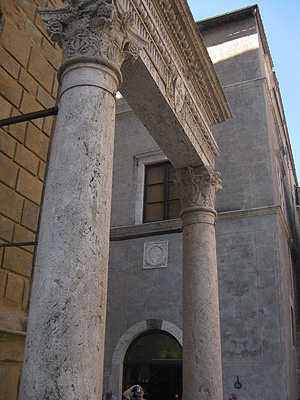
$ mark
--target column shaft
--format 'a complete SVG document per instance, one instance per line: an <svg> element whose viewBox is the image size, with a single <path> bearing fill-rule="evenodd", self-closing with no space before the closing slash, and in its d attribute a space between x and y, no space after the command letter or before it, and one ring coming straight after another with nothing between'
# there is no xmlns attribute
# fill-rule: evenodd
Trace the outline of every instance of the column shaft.
<svg viewBox="0 0 300 400"><path fill-rule="evenodd" d="M54 135L42 212L31 300L20 400L73 399L101 400L103 369L108 259L115 115L116 102L114 93L118 90L121 78L120 68L126 58L138 58L140 46L146 43L135 31L132 18L126 13L120 13L115 2L103 0L64 1L64 7L40 9L42 18L47 24L47 33L62 48L63 62L58 72L58 77L61 84L58 115Z"/></svg>
<svg viewBox="0 0 300 400"><path fill-rule="evenodd" d="M220 189L221 185L218 174L212 172L212 168L197 167L177 171L177 178L179 186L181 209L181 216L183 224L183 400L223 400L220 331L219 307L216 250L215 229L215 219L216 213L214 209L215 191Z"/></svg>
<svg viewBox="0 0 300 400"><path fill-rule="evenodd" d="M183 216L183 334L183 399L188 400L196 399L201 400L222 400L222 379L219 312L217 271L214 220L215 215L203 212L194 212L194 213Z"/></svg>
<svg viewBox="0 0 300 400"><path fill-rule="evenodd" d="M21 399L101 399L104 344L109 238L115 112L115 97L111 92L117 88L118 79L109 69L99 64L85 64L72 65L64 71L62 78L62 86L59 110L54 136L42 214L31 301L21 393Z"/></svg>

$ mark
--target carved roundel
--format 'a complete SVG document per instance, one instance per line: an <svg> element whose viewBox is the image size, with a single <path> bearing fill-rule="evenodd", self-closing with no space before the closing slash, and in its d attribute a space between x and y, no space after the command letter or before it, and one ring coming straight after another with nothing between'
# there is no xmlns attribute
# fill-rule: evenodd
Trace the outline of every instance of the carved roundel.
<svg viewBox="0 0 300 400"><path fill-rule="evenodd" d="M168 242L147 242L149 243L144 243L144 256L143 267L144 269L157 268L162 268L167 267L168 259Z"/></svg>

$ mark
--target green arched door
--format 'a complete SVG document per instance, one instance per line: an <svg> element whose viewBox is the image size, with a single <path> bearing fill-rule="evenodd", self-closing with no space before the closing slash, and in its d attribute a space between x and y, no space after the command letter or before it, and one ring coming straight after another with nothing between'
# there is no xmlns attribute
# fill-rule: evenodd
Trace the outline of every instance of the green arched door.
<svg viewBox="0 0 300 400"><path fill-rule="evenodd" d="M182 391L182 350L181 346L175 338L166 332L159 330L152 330L141 335L133 341L126 353L124 363L123 390L134 384L140 384L144 389L146 400L172 400L181 399Z"/></svg>

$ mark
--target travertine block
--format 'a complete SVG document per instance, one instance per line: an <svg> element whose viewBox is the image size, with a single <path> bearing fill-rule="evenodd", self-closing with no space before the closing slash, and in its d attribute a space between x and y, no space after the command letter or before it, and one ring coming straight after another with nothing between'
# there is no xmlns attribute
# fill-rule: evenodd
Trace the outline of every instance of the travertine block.
<svg viewBox="0 0 300 400"><path fill-rule="evenodd" d="M22 362L23 360L24 349L25 343L25 337L8 334L4 334L6 335L0 339L4 345L0 347L0 362Z"/></svg>
<svg viewBox="0 0 300 400"><path fill-rule="evenodd" d="M34 21L37 10L37 8L33 1L28 2L23 0L14 0L14 1L17 5L19 9L21 9L30 20Z"/></svg>
<svg viewBox="0 0 300 400"><path fill-rule="evenodd" d="M53 116L49 116L44 118L43 127L42 129L44 133L48 136L51 136L53 123L54 119L54 117Z"/></svg>
<svg viewBox="0 0 300 400"><path fill-rule="evenodd" d="M22 303L23 285L23 278L20 277L16 275L9 273L7 275L7 281L4 299L5 304L11 306L20 308Z"/></svg>
<svg viewBox="0 0 300 400"><path fill-rule="evenodd" d="M9 135L6 132L1 129L0 130L0 149L3 153L12 158L14 154L16 143L16 141Z"/></svg>
<svg viewBox="0 0 300 400"><path fill-rule="evenodd" d="M38 178L43 181L44 181L46 167L46 163L45 163L41 161L40 161L39 165L38 174Z"/></svg>
<svg viewBox="0 0 300 400"><path fill-rule="evenodd" d="M23 167L30 172L35 175L37 175L39 164L39 160L35 154L34 154L23 146L18 143L17 145L16 152L14 159L14 161Z"/></svg>
<svg viewBox="0 0 300 400"><path fill-rule="evenodd" d="M7 272L1 269L0 270L0 302L2 302L4 296L6 283L7 276Z"/></svg>
<svg viewBox="0 0 300 400"><path fill-rule="evenodd" d="M43 185L38 179L38 178L30 174L26 171L21 169L19 173L19 175L17 183L16 191L23 195L24 197L28 198L34 202L38 204L40 204L43 187Z"/></svg>
<svg viewBox="0 0 300 400"><path fill-rule="evenodd" d="M21 375L22 368L21 364L4 364L0 363L0 376L1 386L0 400L17 400L18 394L18 386Z"/></svg>
<svg viewBox="0 0 300 400"><path fill-rule="evenodd" d="M41 18L41 17L39 13L37 13L35 19L35 26L39 29L42 34L46 35L46 38L49 40L47 37L46 32L45 25ZM46 0L35 0L35 4L36 3L38 7L43 7L50 6L50 4L48 5L48 1Z"/></svg>
<svg viewBox="0 0 300 400"><path fill-rule="evenodd" d="M48 62L57 70L61 62L62 57L61 52L56 44L56 47L52 44L44 37L42 40L41 49L43 55ZM43 26L44 28L44 24L43 22Z"/></svg>
<svg viewBox="0 0 300 400"><path fill-rule="evenodd" d="M32 265L33 255L30 253L20 248L16 247L6 247L3 262L3 268L7 269L21 275L29 277L31 276Z"/></svg>
<svg viewBox="0 0 300 400"><path fill-rule="evenodd" d="M32 95L35 96L37 92L38 84L34 79L25 69L21 68L19 79L20 84Z"/></svg>
<svg viewBox="0 0 300 400"><path fill-rule="evenodd" d="M17 80L19 75L20 68L20 64L3 48L0 45L0 53L1 65L13 78Z"/></svg>
<svg viewBox="0 0 300 400"><path fill-rule="evenodd" d="M22 89L18 84L13 77L12 77L2 68L0 68L0 72L1 90L3 96L16 107L18 108L20 104L22 93Z"/></svg>
<svg viewBox="0 0 300 400"><path fill-rule="evenodd" d="M0 43L25 69L28 62L31 46L31 44L26 37L23 32L21 32L11 20L7 18L5 22L3 32L0 38ZM14 11L15 13L15 6Z"/></svg>
<svg viewBox="0 0 300 400"><path fill-rule="evenodd" d="M0 238L3 240L9 241L10 242L12 238L13 232L14 223L12 221L1 215L0 216Z"/></svg>
<svg viewBox="0 0 300 400"><path fill-rule="evenodd" d="M14 243L27 242L31 242L35 241L35 234L22 226L16 225L15 228L14 232L13 241ZM25 249L29 251L33 251L34 247L35 246L26 246Z"/></svg>
<svg viewBox="0 0 300 400"><path fill-rule="evenodd" d="M43 88L39 86L36 99L46 108L50 108L54 106L55 105L55 101Z"/></svg>
<svg viewBox="0 0 300 400"><path fill-rule="evenodd" d="M20 110L23 114L29 113L37 111L44 109L43 108L36 100L33 96L31 96L28 92L24 91L24 92L21 103ZM32 123L41 129L42 127L42 119L40 118L32 121Z"/></svg>
<svg viewBox="0 0 300 400"><path fill-rule="evenodd" d="M28 72L32 74L35 78L47 91L49 93L51 92L53 81L55 70L44 57L39 49L33 47L31 54L28 68Z"/></svg>
<svg viewBox="0 0 300 400"><path fill-rule="evenodd" d="M48 149L49 141L48 137L46 136L36 128L33 124L29 123L28 126L25 142L26 147L33 151L36 154L45 161L47 160ZM52 117L47 117L46 119Z"/></svg>
<svg viewBox="0 0 300 400"><path fill-rule="evenodd" d="M2 97L0 95L0 119L9 118L10 116L11 111L12 107L8 101Z"/></svg>
<svg viewBox="0 0 300 400"><path fill-rule="evenodd" d="M14 191L1 183L0 184L0 213L12 219L17 222L19 222L21 217L22 210L23 204L23 198L18 194Z"/></svg>
<svg viewBox="0 0 300 400"><path fill-rule="evenodd" d="M36 48L40 48L42 38L39 30L34 26L32 22L27 20L26 22L26 26L24 30L26 30L26 34L28 38L34 46Z"/></svg>
<svg viewBox="0 0 300 400"><path fill-rule="evenodd" d="M22 310L26 311L28 305L29 297L29 283L27 279L24 279L23 295L22 304Z"/></svg>
<svg viewBox="0 0 300 400"><path fill-rule="evenodd" d="M20 142L23 143L24 141L27 123L28 122L22 122L24 123L13 124L9 126L8 127L8 131L10 135L11 135ZM20 113L15 109L13 109L12 116L13 117L21 114Z"/></svg>
<svg viewBox="0 0 300 400"><path fill-rule="evenodd" d="M24 205L21 222L22 225L32 230L32 231L36 231L38 222L39 212L39 206L26 199L25 200Z"/></svg>
<svg viewBox="0 0 300 400"><path fill-rule="evenodd" d="M57 77L55 76L53 84L52 92L52 96L55 98L57 97L59 85L58 82Z"/></svg>
<svg viewBox="0 0 300 400"><path fill-rule="evenodd" d="M17 179L18 167L12 160L4 155L4 154L0 153L0 180L12 188L15 188L16 180Z"/></svg>

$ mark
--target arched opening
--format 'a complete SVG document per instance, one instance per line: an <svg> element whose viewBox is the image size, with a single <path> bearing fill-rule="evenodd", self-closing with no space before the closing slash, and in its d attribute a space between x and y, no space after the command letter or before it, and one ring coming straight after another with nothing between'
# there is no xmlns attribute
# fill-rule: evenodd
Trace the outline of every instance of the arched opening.
<svg viewBox="0 0 300 400"><path fill-rule="evenodd" d="M134 384L140 384L144 389L146 400L171 400L180 399L182 394L182 348L178 341L168 333L160 330L151 330L153 331L144 333L135 339L128 349L126 353L124 361L123 390Z"/></svg>

